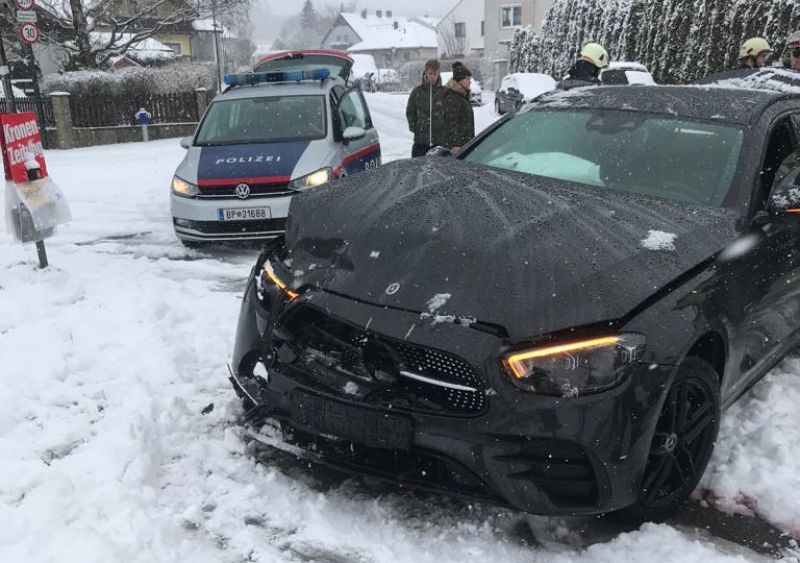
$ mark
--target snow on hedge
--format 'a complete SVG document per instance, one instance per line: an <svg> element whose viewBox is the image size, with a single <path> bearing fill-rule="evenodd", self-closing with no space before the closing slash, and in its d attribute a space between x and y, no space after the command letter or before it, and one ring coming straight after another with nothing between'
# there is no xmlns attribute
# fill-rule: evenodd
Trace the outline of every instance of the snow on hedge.
<svg viewBox="0 0 800 563"><path fill-rule="evenodd" d="M133 94L165 94L192 91L198 88L214 89L216 73L213 64L189 63L181 62L157 68L127 68L115 71L91 70L84 70L46 76L42 83L42 90L46 93L61 91L76 95L110 95Z"/></svg>
<svg viewBox="0 0 800 563"><path fill-rule="evenodd" d="M530 27L518 29L511 44L511 71L542 72L556 76L563 76L577 57L581 46L589 41L599 41L609 50L612 60L627 60L645 64L659 82L689 81L717 72L732 69L736 66L739 47L748 37L761 36L767 38L778 52L782 52L787 34L800 28L800 2L795 0L647 0L553 0L540 34Z"/></svg>

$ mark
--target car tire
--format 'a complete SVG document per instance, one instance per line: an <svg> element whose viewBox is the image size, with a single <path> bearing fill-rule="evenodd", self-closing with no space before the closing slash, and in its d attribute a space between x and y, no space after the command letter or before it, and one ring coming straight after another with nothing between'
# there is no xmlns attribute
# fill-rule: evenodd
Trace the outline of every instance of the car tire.
<svg viewBox="0 0 800 563"><path fill-rule="evenodd" d="M651 442L647 462L639 488L639 499L634 505L623 511L624 517L638 521L660 521L669 517L687 500L698 484L711 457L719 429L720 419L720 385L718 373L707 361L694 357L688 357L681 365L665 397Z"/></svg>

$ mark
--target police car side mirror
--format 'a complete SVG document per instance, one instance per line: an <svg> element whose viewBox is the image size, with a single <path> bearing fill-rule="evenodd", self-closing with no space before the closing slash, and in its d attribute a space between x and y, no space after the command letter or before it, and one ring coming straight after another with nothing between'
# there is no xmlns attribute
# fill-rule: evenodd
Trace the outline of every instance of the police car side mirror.
<svg viewBox="0 0 800 563"><path fill-rule="evenodd" d="M365 137L368 131L360 127L352 126L345 129L343 133L343 139L345 143L347 143L361 139Z"/></svg>
<svg viewBox="0 0 800 563"><path fill-rule="evenodd" d="M181 139L180 144L181 148L188 149L193 146L193 137L189 136L190 137L185 137Z"/></svg>

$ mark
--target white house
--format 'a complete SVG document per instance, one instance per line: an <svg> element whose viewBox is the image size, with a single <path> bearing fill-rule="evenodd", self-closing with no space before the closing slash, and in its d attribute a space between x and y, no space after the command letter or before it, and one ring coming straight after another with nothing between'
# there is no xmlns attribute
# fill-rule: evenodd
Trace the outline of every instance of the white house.
<svg viewBox="0 0 800 563"><path fill-rule="evenodd" d="M405 62L424 60L438 56L438 41L436 27L438 20L427 18L411 18L395 17L391 11L376 10L373 14L365 11L361 13L341 13L322 41L321 48L343 50L348 52L372 55L378 67L396 69Z"/></svg>
<svg viewBox="0 0 800 563"><path fill-rule="evenodd" d="M442 20L437 29L439 42L440 56L444 58L451 58L475 56L482 56L484 51L485 0L460 0Z"/></svg>
<svg viewBox="0 0 800 563"><path fill-rule="evenodd" d="M553 0L485 0L485 26L484 49L485 55L493 64L495 81L489 84L494 88L508 71L509 46L516 29L522 26L532 26L539 30Z"/></svg>

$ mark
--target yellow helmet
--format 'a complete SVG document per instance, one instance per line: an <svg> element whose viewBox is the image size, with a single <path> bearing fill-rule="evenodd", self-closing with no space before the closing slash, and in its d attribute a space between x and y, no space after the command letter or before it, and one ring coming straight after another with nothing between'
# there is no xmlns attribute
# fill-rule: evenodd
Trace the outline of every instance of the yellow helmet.
<svg viewBox="0 0 800 563"><path fill-rule="evenodd" d="M773 51L769 43L765 39L758 37L747 40L742 46L739 53L739 59L743 59L749 57L756 57L763 53L772 53Z"/></svg>
<svg viewBox="0 0 800 563"><path fill-rule="evenodd" d="M609 56L607 50L597 43L588 43L583 48L581 52L581 57L586 57L596 66L601 69L608 66L609 62Z"/></svg>

